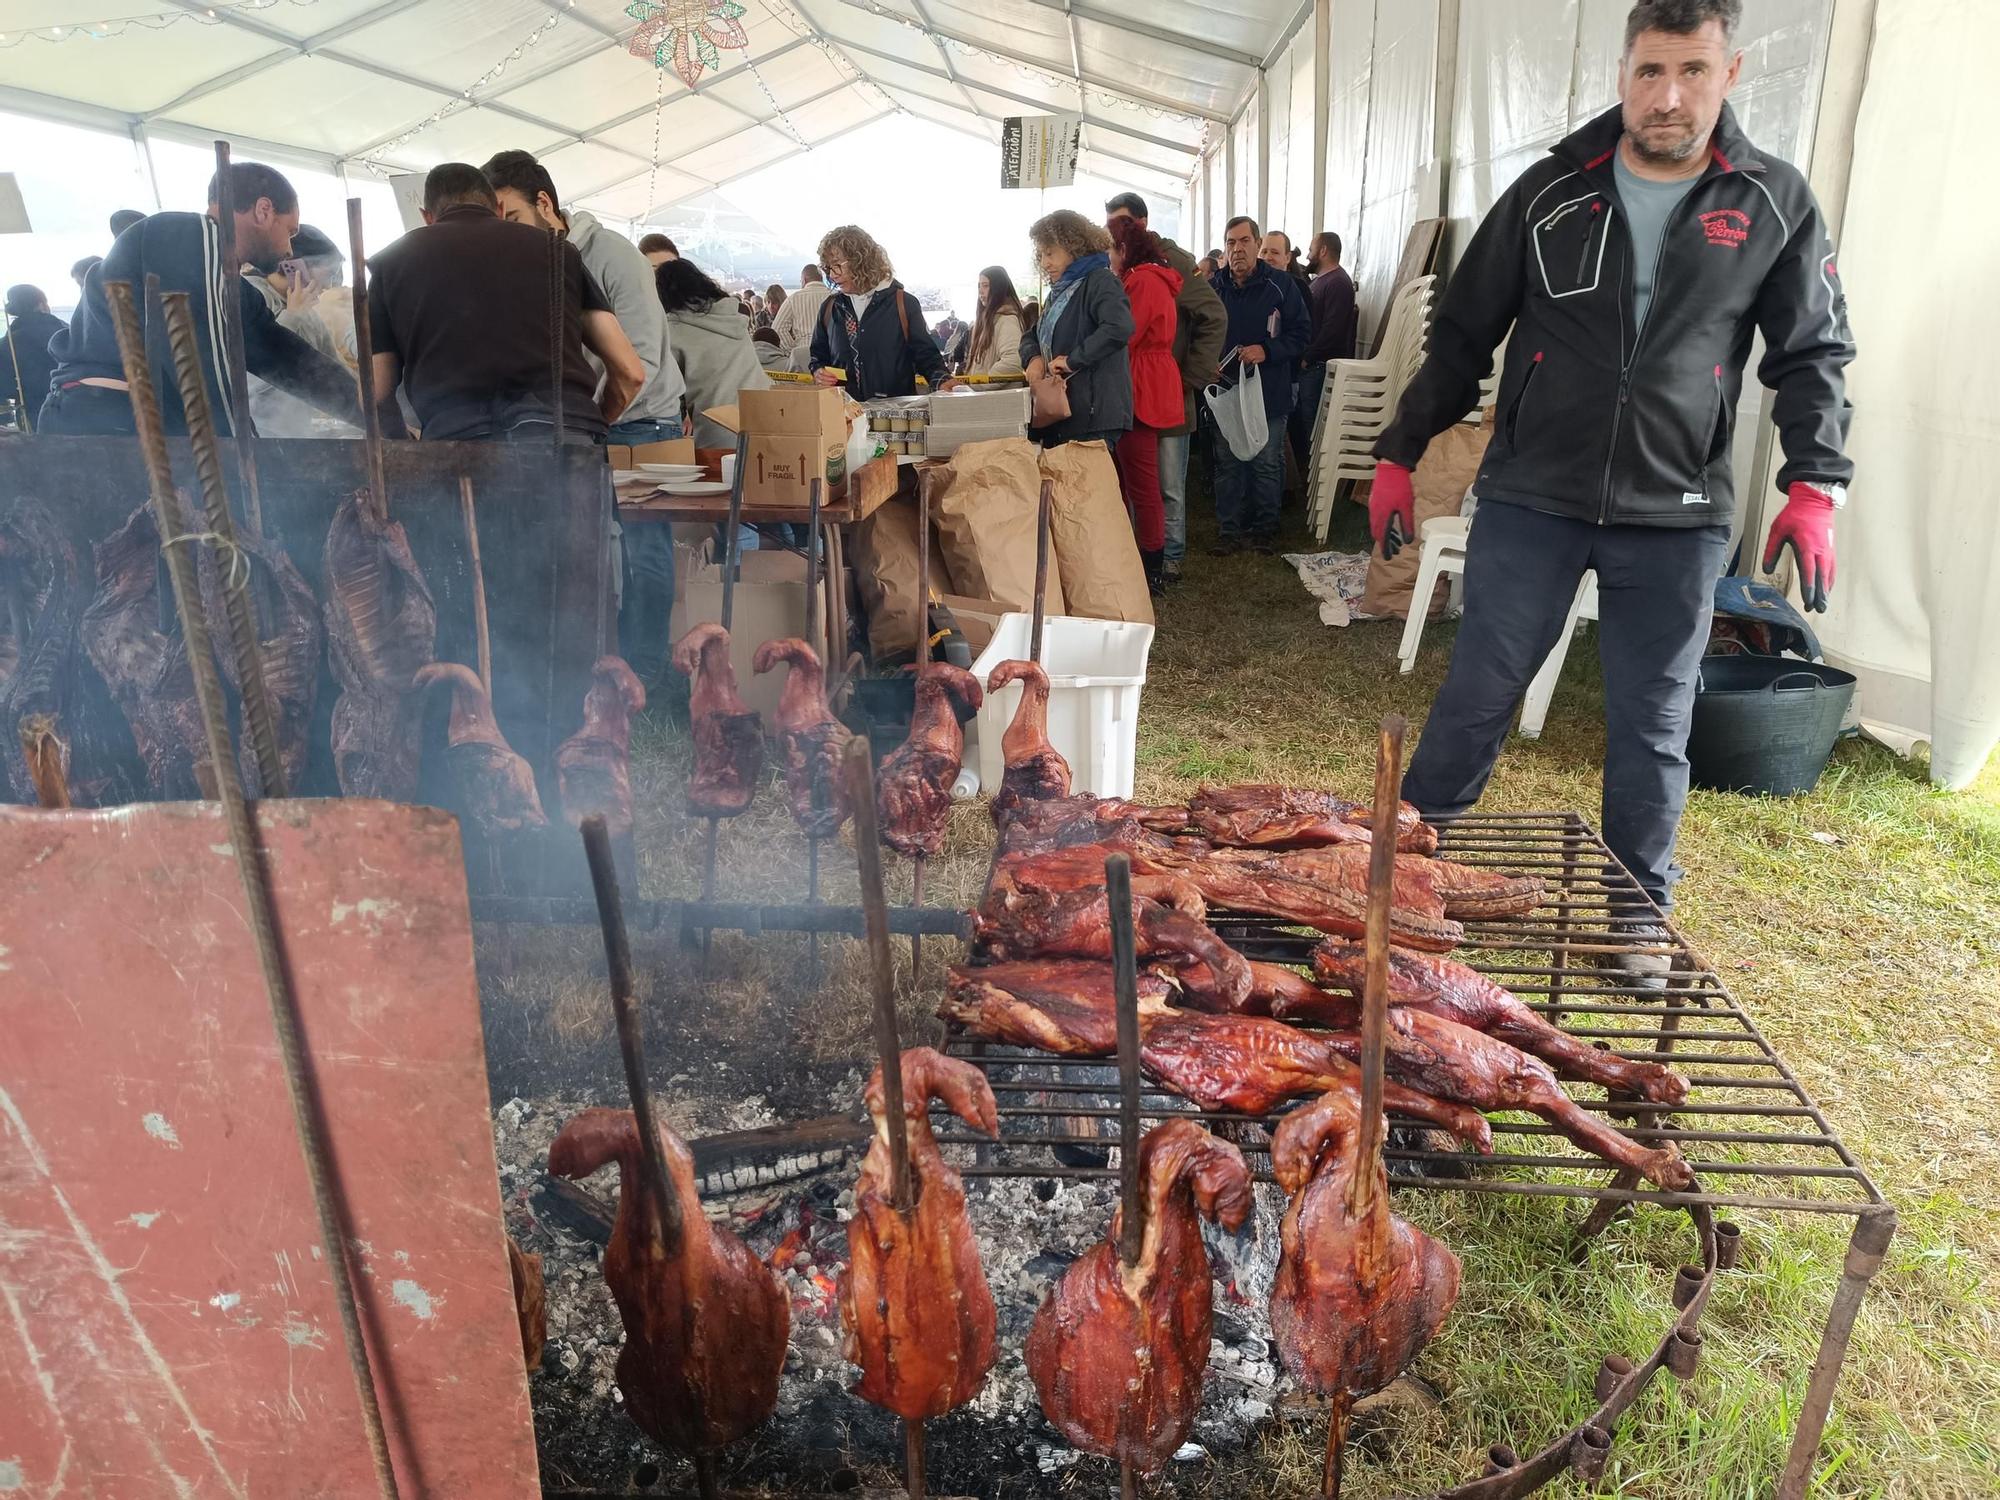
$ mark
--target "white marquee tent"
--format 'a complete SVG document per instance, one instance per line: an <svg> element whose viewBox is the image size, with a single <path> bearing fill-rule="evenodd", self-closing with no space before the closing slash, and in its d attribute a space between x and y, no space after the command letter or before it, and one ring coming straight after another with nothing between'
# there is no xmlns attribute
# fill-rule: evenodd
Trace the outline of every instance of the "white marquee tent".
<svg viewBox="0 0 2000 1500"><path fill-rule="evenodd" d="M1083 170L1181 205L1182 240L1206 248L1238 211L1293 229L1342 231L1370 325L1413 220L1449 219L1448 253L1522 167L1614 98L1625 0L1148 0L663 0L161 0L12 0L0 9L0 113L69 122L128 138L142 175L158 182L156 145L230 137L242 152L335 175L359 192L382 177L523 146L542 154L570 201L632 224L894 114L995 142L1006 115L1081 113ZM1989 358L1995 321L1982 270L1991 260L1993 196L1953 190L1984 151L1974 131L1982 60L2000 54L2000 7L1983 0L1746 0L1738 112L1753 140L1808 170L1840 236L1857 337L1854 507L1841 522L1842 578L1825 631L1830 656L1862 674L1862 713L1891 739L1930 739L1936 780L1965 785L2000 741L2000 652L1991 582L1999 556L2000 407ZM1772 504L1773 434L1753 380L1739 424L1740 529L1759 539ZM693 86L628 49L643 25L705 26L724 43Z"/></svg>

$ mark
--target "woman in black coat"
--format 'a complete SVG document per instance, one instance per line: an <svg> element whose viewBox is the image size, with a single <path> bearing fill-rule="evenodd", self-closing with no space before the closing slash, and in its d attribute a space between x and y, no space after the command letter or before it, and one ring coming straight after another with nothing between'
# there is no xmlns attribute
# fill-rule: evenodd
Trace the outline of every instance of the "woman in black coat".
<svg viewBox="0 0 2000 1500"><path fill-rule="evenodd" d="M857 400L907 396L916 392L916 377L922 375L933 391L953 387L944 357L923 318L921 306L897 281L885 250L857 226L841 226L827 233L818 247L818 262L839 290L822 304L812 335L810 365L817 383L843 386Z"/></svg>
<svg viewBox="0 0 2000 1500"><path fill-rule="evenodd" d="M1099 439L1111 445L1132 425L1133 399L1127 350L1134 324L1127 293L1109 265L1110 238L1102 228L1075 211L1059 210L1035 222L1029 232L1049 288L1034 327L1023 335L1019 354L1032 381L1048 373L1066 377L1070 416L1060 422L1030 430L1029 437L1044 446Z"/></svg>

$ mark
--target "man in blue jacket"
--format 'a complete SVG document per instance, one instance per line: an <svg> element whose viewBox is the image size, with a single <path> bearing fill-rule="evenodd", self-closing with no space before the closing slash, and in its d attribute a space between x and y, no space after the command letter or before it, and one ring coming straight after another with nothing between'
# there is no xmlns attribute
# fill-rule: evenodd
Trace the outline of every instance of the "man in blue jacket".
<svg viewBox="0 0 2000 1500"><path fill-rule="evenodd" d="M1229 220L1225 233L1226 265L1210 278L1227 314L1223 364L1226 373L1233 357L1239 368L1258 367L1268 434L1262 449L1248 460L1238 459L1218 434L1212 463L1219 534L1214 553L1227 556L1249 547L1266 554L1276 553L1282 497L1287 420L1293 404L1297 362L1311 335L1310 313L1294 279L1259 260L1260 235L1256 222L1245 215Z"/></svg>

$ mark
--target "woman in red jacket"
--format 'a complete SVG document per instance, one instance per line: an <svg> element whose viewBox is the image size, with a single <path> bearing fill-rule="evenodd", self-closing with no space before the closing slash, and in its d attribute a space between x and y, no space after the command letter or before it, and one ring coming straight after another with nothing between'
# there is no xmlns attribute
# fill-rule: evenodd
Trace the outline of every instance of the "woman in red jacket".
<svg viewBox="0 0 2000 1500"><path fill-rule="evenodd" d="M1166 263L1160 238L1137 220L1121 216L1106 225L1112 237L1111 266L1120 277L1132 309L1134 330L1128 345L1133 397L1133 423L1119 440L1114 454L1126 506L1133 523L1150 590L1155 596L1164 592L1161 574L1165 543L1164 510L1158 467L1159 431L1176 427L1183 421L1181 376L1173 354L1181 276Z"/></svg>

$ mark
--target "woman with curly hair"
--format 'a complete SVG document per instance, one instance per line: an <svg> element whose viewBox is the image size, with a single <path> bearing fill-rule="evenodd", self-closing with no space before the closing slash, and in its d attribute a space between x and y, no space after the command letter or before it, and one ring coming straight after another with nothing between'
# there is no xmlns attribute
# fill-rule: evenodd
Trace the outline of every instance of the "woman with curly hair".
<svg viewBox="0 0 2000 1500"><path fill-rule="evenodd" d="M1134 327L1132 310L1123 287L1109 265L1110 238L1104 229L1073 210L1059 210L1036 221L1028 230L1050 290L1033 330L1023 334L1019 352L1032 383L1053 374L1066 380L1070 416L1058 422L1030 430L1029 437L1045 446L1100 439L1110 446L1132 425L1132 388L1127 349Z"/></svg>
<svg viewBox="0 0 2000 1500"><path fill-rule="evenodd" d="M1173 351L1182 276L1168 265L1161 241L1141 220L1121 215L1107 224L1112 243L1111 267L1118 275L1130 303L1134 325L1129 348L1133 403L1133 423L1114 448L1121 489L1132 520L1150 592L1164 593L1165 512L1159 474L1158 449L1160 430L1177 427L1183 419L1182 383Z"/></svg>
<svg viewBox="0 0 2000 1500"><path fill-rule="evenodd" d="M821 308L812 337L810 368L820 385L843 385L856 400L914 395L919 374L936 390L951 387L945 359L923 318L921 307L896 280L886 251L861 228L849 225L830 230L819 243L817 261L839 289Z"/></svg>

